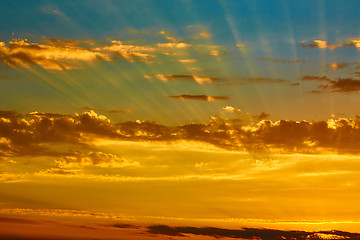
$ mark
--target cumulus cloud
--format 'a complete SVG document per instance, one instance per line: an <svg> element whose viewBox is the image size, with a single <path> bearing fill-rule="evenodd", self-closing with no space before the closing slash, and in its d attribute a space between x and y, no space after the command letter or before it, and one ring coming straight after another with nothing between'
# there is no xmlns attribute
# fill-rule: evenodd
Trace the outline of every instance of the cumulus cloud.
<svg viewBox="0 0 360 240"><path fill-rule="evenodd" d="M112 45L103 47L101 48L95 48L96 51L109 53L113 56L118 56L126 59L131 62L138 61L147 61L150 59L155 57L156 56L150 53L152 53L156 51L156 49L152 47L135 45L128 44L124 44L122 41L113 40L112 42L111 40Z"/></svg>
<svg viewBox="0 0 360 240"><path fill-rule="evenodd" d="M122 109L124 110L112 109L108 110L95 108L87 107L83 107L79 109L83 110L88 111L92 110L98 112L102 112L112 114L118 114L131 113L132 111L132 109Z"/></svg>
<svg viewBox="0 0 360 240"><path fill-rule="evenodd" d="M79 168L93 166L108 168L108 167L117 168L132 165L137 165L137 162L131 162L114 154L99 152L86 152L88 153L80 152L76 152L60 156L56 163L59 168L58 168L61 173L69 173L63 170L65 168Z"/></svg>
<svg viewBox="0 0 360 240"><path fill-rule="evenodd" d="M174 96L167 96L170 98L174 98L182 100L194 100L211 101L224 100L228 100L231 98L224 96L214 96L200 95L196 95L182 94L184 95Z"/></svg>
<svg viewBox="0 0 360 240"><path fill-rule="evenodd" d="M227 113L234 113L241 117L241 119L234 119L232 120L237 120L244 123L249 121L246 121L247 119L251 121L249 122L259 121L267 118L271 115L264 112L261 112L261 113L257 115L253 115L249 113L245 112L238 108L236 108L232 106L226 106L222 109Z"/></svg>
<svg viewBox="0 0 360 240"><path fill-rule="evenodd" d="M123 158L107 153L102 153L90 148L94 142L100 139L110 139L120 141L158 141L173 142L183 140L204 142L227 150L257 152L266 151L277 153L319 153L360 154L360 120L343 118L312 122L304 121L278 120L274 122L270 120L260 120L269 117L267 113L248 116L234 107L226 106L223 110L230 113L237 113L238 117L234 119L230 118L213 118L207 123L201 123L197 124L191 123L179 126L166 126L156 122L144 121L132 121L117 123L113 123L106 117L91 111L71 116L59 114L27 114L24 118L13 114L8 117L0 117L0 157L5 158L17 156L53 156L58 157L58 168L64 168L71 165L82 167L91 165L101 167L117 165L122 166L131 164ZM51 147L59 144L73 146L88 146L88 152L58 152ZM185 96L185 98L209 101L209 97L205 95ZM247 117L250 121L241 119Z"/></svg>

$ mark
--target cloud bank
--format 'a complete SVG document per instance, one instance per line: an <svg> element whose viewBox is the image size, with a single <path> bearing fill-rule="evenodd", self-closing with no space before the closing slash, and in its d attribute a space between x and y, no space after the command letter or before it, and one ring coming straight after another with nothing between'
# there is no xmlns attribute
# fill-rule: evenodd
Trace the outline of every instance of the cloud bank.
<svg viewBox="0 0 360 240"><path fill-rule="evenodd" d="M91 147L94 142L99 139L111 139L119 141L156 141L175 142L180 140L201 142L211 144L220 148L236 151L290 153L310 153L314 154L326 152L345 154L360 154L360 118L351 119L343 118L312 122L304 121L281 120L274 122L270 120L259 120L268 117L266 113L254 115L253 120L258 119L259 122L247 123L241 119L221 119L213 117L208 123L191 123L179 126L166 126L156 122L146 121L132 121L117 123L113 123L106 117L91 111L73 116L60 114L36 113L22 115L14 111L2 111L0 119L0 157L4 158L12 156L58 156L62 157L63 164L72 164L85 165L91 161L79 159L87 159L92 155L92 164L113 164L117 162L122 165L122 160L110 155L103 156L104 162L96 161L97 157L95 151L88 153L79 153L69 152L67 158L64 153L53 150L50 146L58 144L66 144Z"/></svg>

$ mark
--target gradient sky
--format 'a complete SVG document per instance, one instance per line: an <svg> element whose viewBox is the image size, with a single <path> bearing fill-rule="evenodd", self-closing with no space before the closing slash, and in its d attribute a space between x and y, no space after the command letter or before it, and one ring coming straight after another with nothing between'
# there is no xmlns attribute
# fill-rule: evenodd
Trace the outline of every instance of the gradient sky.
<svg viewBox="0 0 360 240"><path fill-rule="evenodd" d="M181 0L87 1L3 1L0 11L0 239L89 239L212 239L219 237L226 239L360 239L360 225L360 207L358 203L360 191L360 97L360 28L359 1L280 1Z"/></svg>

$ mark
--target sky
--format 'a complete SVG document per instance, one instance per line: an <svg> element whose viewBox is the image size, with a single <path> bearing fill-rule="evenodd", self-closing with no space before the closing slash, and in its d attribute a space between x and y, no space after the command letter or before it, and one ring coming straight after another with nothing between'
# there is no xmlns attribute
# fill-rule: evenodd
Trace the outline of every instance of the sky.
<svg viewBox="0 0 360 240"><path fill-rule="evenodd" d="M360 191L360 97L360 28L359 1L321 0L288 1L284 0L265 1L206 0L56 1L2 0L0 12L0 239L217 239L360 239L360 208L358 202Z"/></svg>

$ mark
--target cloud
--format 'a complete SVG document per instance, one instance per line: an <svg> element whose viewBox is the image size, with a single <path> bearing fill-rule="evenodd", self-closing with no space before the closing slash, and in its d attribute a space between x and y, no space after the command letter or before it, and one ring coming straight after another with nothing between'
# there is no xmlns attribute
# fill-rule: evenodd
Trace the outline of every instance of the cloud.
<svg viewBox="0 0 360 240"><path fill-rule="evenodd" d="M0 217L0 223L10 223L27 224L40 224L40 222L35 221L27 219L16 218L10 217Z"/></svg>
<svg viewBox="0 0 360 240"><path fill-rule="evenodd" d="M147 61L152 58L155 58L155 55L149 53L153 53L157 50L154 47L142 46L137 45L125 44L121 41L114 40L110 42L113 44L111 45L93 49L100 52L111 53L113 58L114 57L118 56L126 59L131 62L138 61Z"/></svg>
<svg viewBox="0 0 360 240"><path fill-rule="evenodd" d="M235 77L231 78L213 77L200 76L193 74L194 75L180 74L158 74L154 75L143 75L144 78L149 79L157 79L161 80L165 82L174 80L185 81L194 81L200 84L206 83L225 82L220 85L228 86L229 85L241 85L252 84L269 83L273 84L284 83L288 83L289 81L284 79L278 78L272 78L252 77L254 78L246 77Z"/></svg>
<svg viewBox="0 0 360 240"><path fill-rule="evenodd" d="M119 58L123 58L130 62L138 62L153 63L155 58L160 54L169 55L179 55L187 48L192 46L188 43L180 43L176 42L141 45L129 44L115 39L105 43L88 40L66 40L42 37L41 43L36 43L30 42L26 39L14 39L7 44L4 42L0 42L0 61L11 67L22 67L29 68L33 65L37 65L45 69L52 70L63 70L74 69L83 67L85 63L91 63L99 60L108 61L113 61ZM184 62L194 62L196 59L180 59L174 61ZM53 10L49 10L49 14L53 14Z"/></svg>
<svg viewBox="0 0 360 240"><path fill-rule="evenodd" d="M278 78L272 78L254 77L239 77L235 78L227 78L228 82L225 82L220 85L227 86L245 85L252 84L260 84L264 83L275 84L289 83L289 81L284 79Z"/></svg>
<svg viewBox="0 0 360 240"><path fill-rule="evenodd" d="M195 59L181 59L172 61L170 62L174 63L194 63L198 61Z"/></svg>
<svg viewBox="0 0 360 240"><path fill-rule="evenodd" d="M45 171L41 171L37 174L48 174L65 175L73 175L77 174L77 171L63 168L50 168Z"/></svg>
<svg viewBox="0 0 360 240"><path fill-rule="evenodd" d="M275 58L267 57L264 57L260 58L255 58L256 60L265 61L280 63L303 63L307 62L305 60L295 59L289 59Z"/></svg>
<svg viewBox="0 0 360 240"><path fill-rule="evenodd" d="M304 81L317 81L326 82L326 84L324 84L317 86L318 90L312 90L311 93L322 93L326 92L335 93L354 93L360 91L360 80L355 79L351 78L340 78L337 80L333 80L325 76L320 77L316 76L305 76L301 78Z"/></svg>
<svg viewBox="0 0 360 240"><path fill-rule="evenodd" d="M247 46L243 43L240 42L236 43L236 46L240 49L242 49L246 47Z"/></svg>
<svg viewBox="0 0 360 240"><path fill-rule="evenodd" d="M7 46L4 42L0 42L0 61L1 61L12 67L22 67L29 68L33 64L38 65L45 69L54 70L72 69L81 67L81 64L98 60L110 60L109 57L102 53L78 47L73 47L73 45L65 46L59 45L61 46L47 45L34 43L30 43L24 40L12 40Z"/></svg>
<svg viewBox="0 0 360 240"><path fill-rule="evenodd" d="M317 76L308 75L304 76L300 79L302 80L305 81L320 81L331 82L332 80L326 76L320 76L322 77Z"/></svg>
<svg viewBox="0 0 360 240"><path fill-rule="evenodd" d="M182 100L194 100L211 101L224 100L228 100L231 98L224 96L214 96L200 95L196 95L182 94L184 95L174 96L167 96L170 98L174 98Z"/></svg>
<svg viewBox="0 0 360 240"><path fill-rule="evenodd" d="M107 110L95 108L87 107L83 107L79 109L83 110L88 111L92 110L98 112L103 112L111 114L118 114L131 113L132 111L132 109L127 109L119 110L115 109Z"/></svg>
<svg viewBox="0 0 360 240"><path fill-rule="evenodd" d="M165 225L155 225L148 227L148 233L156 235L161 235L174 236L185 237L189 234L201 236L207 236L217 238L224 238L222 237L241 239L256 239L267 240L290 239L298 240L303 239L312 239L316 240L325 239L360 239L360 234L341 231L322 231L312 232L302 231L280 230L260 228L253 228L231 229L218 228L214 227L172 227Z"/></svg>
<svg viewBox="0 0 360 240"><path fill-rule="evenodd" d="M223 111L224 110L227 112L242 111L239 109L237 109L231 106L225 106L227 107L223 107Z"/></svg>
<svg viewBox="0 0 360 240"><path fill-rule="evenodd" d="M268 113L249 114L227 105L223 110L229 114L236 113L238 117L234 118L220 118L212 117L209 122L196 124L192 123L178 126L167 126L156 122L146 121L132 121L113 123L106 117L98 114L93 111L85 112L74 116L58 114L28 114L24 115L13 113L8 118L0 117L0 157L4 159L11 157L28 156L51 156L57 158L57 168L50 171L61 173L61 169L76 167L81 168L90 166L101 167L137 165L113 154L99 152L92 145L102 139L109 139L117 141L140 141L157 142L196 141L210 144L223 149L237 151L285 153L313 153L360 154L360 122L358 118L352 119L342 118L311 122L305 121L278 120L274 122L270 120L260 120L269 117ZM190 99L206 101L213 100L226 100L228 97L211 97L204 95L181 95L172 97L179 99ZM87 151L73 152L71 146L79 146L86 147ZM58 145L69 146L69 150L56 151Z"/></svg>
<svg viewBox="0 0 360 240"><path fill-rule="evenodd" d="M65 16L65 14L58 9L57 9L53 7L48 6L44 6L41 10L44 14L50 15Z"/></svg>
<svg viewBox="0 0 360 240"><path fill-rule="evenodd" d="M304 42L300 45L304 48L313 48L328 49L332 50L341 47L346 47L357 46L355 42L357 41L355 40L351 40L347 43L332 44L328 44L328 42L324 40L313 40L313 42L309 43Z"/></svg>
<svg viewBox="0 0 360 240"><path fill-rule="evenodd" d="M226 55L227 54L226 51L222 50L211 50L209 55L214 56Z"/></svg>
<svg viewBox="0 0 360 240"><path fill-rule="evenodd" d="M11 110L7 111L0 111L0 117L5 118L21 118L22 116L22 114L20 114L16 111L14 110Z"/></svg>
<svg viewBox="0 0 360 240"><path fill-rule="evenodd" d="M161 48L187 48L191 47L191 44L185 43L157 43L157 46Z"/></svg>
<svg viewBox="0 0 360 240"><path fill-rule="evenodd" d="M43 38L42 41L47 44L54 46L75 46L79 44L81 42L79 41L69 40L53 39L55 38L49 39L47 38Z"/></svg>
<svg viewBox="0 0 360 240"><path fill-rule="evenodd" d="M330 67L333 69L331 70L335 70L347 68L350 66L350 63L341 63L335 62L330 65Z"/></svg>
<svg viewBox="0 0 360 240"><path fill-rule="evenodd" d="M63 173L63 168L81 168L85 167L94 166L106 168L118 168L131 165L138 165L138 162L131 162L114 154L99 152L89 152L85 153L81 152L75 152L61 156L60 156L56 163L59 168L60 173Z"/></svg>
<svg viewBox="0 0 360 240"><path fill-rule="evenodd" d="M224 78L210 77L206 77L194 75L190 75L174 74L158 74L154 75L144 75L144 78L150 79L155 78L164 81L164 82L173 80L177 80L194 81L200 84L207 83L211 83L219 81L223 81L225 80Z"/></svg>

